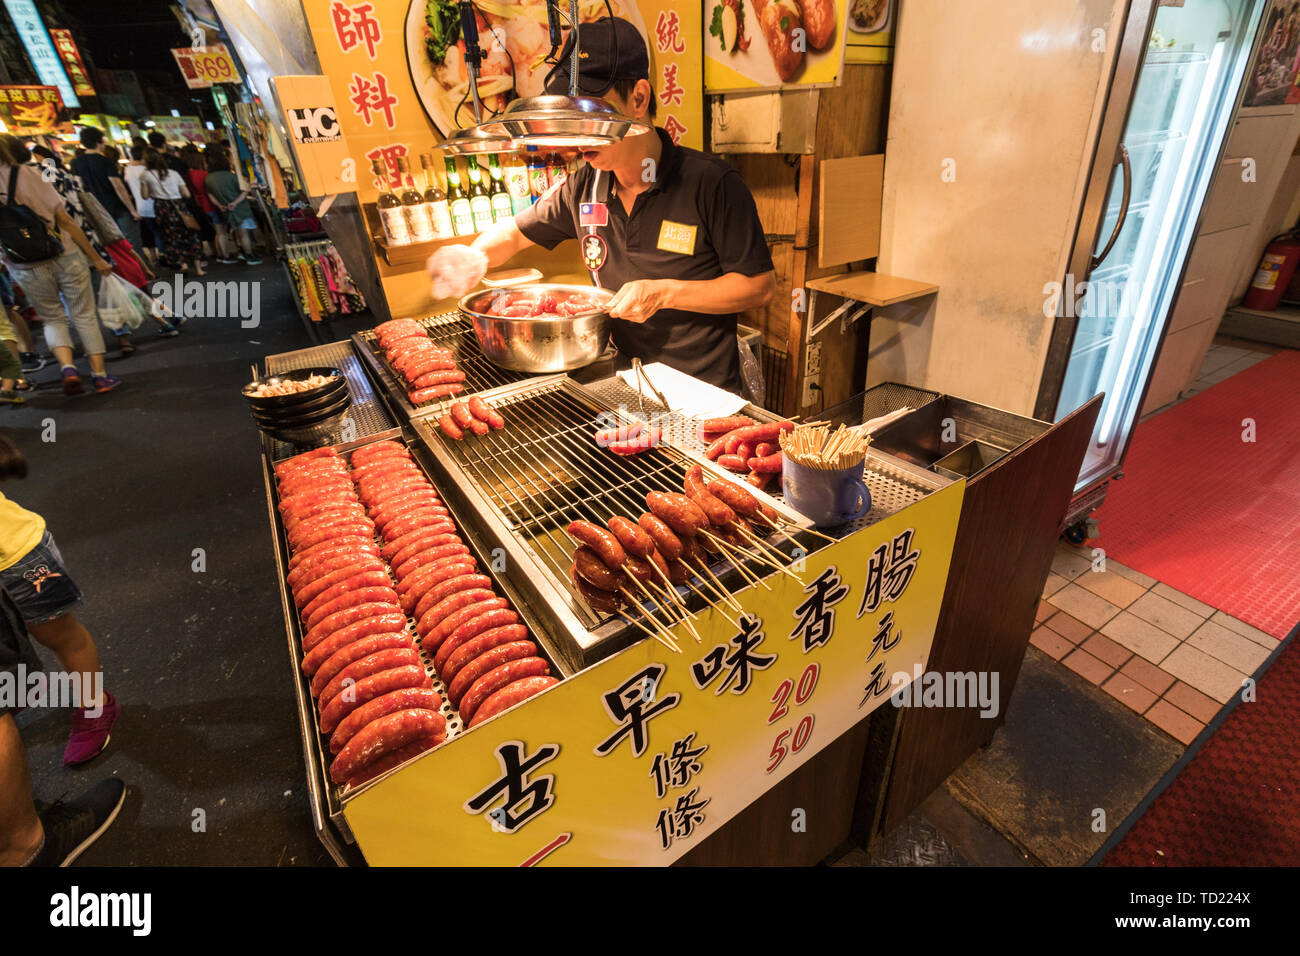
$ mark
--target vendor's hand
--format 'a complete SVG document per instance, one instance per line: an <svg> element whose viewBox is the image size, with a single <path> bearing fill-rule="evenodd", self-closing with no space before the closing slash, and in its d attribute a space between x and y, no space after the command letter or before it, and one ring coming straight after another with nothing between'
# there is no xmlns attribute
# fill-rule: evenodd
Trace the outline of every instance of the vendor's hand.
<svg viewBox="0 0 1300 956"><path fill-rule="evenodd" d="M488 257L481 251L468 245L451 245L439 249L428 258L426 266L432 280L432 296L437 300L462 297L482 280L489 266Z"/></svg>
<svg viewBox="0 0 1300 956"><path fill-rule="evenodd" d="M606 311L613 317L640 324L645 322L660 310L671 306L672 282L668 280L636 280L623 285L609 302Z"/></svg>

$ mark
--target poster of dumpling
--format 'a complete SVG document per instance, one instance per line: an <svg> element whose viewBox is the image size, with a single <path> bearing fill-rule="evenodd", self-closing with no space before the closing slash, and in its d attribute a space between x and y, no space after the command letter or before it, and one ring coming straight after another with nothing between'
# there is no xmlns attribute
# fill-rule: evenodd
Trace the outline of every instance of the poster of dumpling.
<svg viewBox="0 0 1300 956"><path fill-rule="evenodd" d="M846 18L853 0L704 0L705 92L714 93L838 85L843 68L848 24Z"/></svg>
<svg viewBox="0 0 1300 956"><path fill-rule="evenodd" d="M646 41L658 107L656 122L679 143L700 148L703 141L703 97L700 42L702 32L698 5L657 0L579 0L578 19L585 24L611 15L631 22ZM512 99L542 94L556 57L551 48L546 0L474 0L483 59L478 89L485 115L499 114ZM405 23L405 46L411 81L427 115L441 134L475 124L460 25L459 4L453 0L411 0ZM568 37L569 0L559 0L556 6L564 39Z"/></svg>

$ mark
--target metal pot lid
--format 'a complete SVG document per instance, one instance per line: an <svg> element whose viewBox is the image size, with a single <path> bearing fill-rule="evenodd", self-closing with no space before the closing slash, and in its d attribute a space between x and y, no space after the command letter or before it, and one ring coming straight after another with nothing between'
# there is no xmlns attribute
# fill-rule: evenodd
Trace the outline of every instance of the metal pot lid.
<svg viewBox="0 0 1300 956"><path fill-rule="evenodd" d="M639 135L650 132L650 126L618 112L607 101L594 97L548 94L518 99L509 104L501 115L483 123L478 128L488 134L512 139L519 146L562 147L595 147L609 145L631 135Z"/></svg>
<svg viewBox="0 0 1300 956"><path fill-rule="evenodd" d="M469 154L511 152L521 148L522 144L517 143L504 133L486 130L480 127L471 127L453 132L441 143L437 144L435 148L453 155L465 155Z"/></svg>

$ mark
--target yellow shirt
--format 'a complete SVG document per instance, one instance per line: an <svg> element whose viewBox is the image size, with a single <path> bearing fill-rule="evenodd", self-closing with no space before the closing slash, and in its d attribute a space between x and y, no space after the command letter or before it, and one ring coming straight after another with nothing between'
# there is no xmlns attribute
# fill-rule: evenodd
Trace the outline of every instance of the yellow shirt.
<svg viewBox="0 0 1300 956"><path fill-rule="evenodd" d="M0 494L0 572L11 567L39 544L45 532L46 524L43 517L24 508Z"/></svg>

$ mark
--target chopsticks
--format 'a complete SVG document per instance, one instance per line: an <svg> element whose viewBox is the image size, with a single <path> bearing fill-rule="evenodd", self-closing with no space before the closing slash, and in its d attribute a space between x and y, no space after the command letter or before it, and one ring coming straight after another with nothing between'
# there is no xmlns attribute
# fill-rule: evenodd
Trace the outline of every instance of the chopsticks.
<svg viewBox="0 0 1300 956"><path fill-rule="evenodd" d="M779 442L783 453L797 464L820 470L840 470L862 464L871 438L856 429L841 424L833 433L828 425L800 425L791 431L780 433Z"/></svg>

